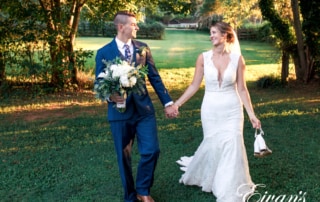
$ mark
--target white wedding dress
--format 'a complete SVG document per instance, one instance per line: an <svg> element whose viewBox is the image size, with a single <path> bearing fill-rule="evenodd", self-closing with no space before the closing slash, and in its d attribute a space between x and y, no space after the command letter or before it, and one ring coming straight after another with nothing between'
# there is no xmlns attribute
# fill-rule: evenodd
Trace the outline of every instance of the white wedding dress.
<svg viewBox="0 0 320 202"><path fill-rule="evenodd" d="M181 170L186 171L178 182L188 185L196 185L202 187L202 191L211 192L216 196L218 202L242 202L250 194L254 191L254 185L250 177L247 157L243 139L243 125L244 119L242 102L237 92L236 79L239 57L240 53L231 53L229 65L221 75L222 79L218 80L218 71L215 67L212 60L213 51L211 50L203 53L204 62L205 93L201 108L201 118L204 138L192 157L182 157L176 162L181 165Z"/></svg>

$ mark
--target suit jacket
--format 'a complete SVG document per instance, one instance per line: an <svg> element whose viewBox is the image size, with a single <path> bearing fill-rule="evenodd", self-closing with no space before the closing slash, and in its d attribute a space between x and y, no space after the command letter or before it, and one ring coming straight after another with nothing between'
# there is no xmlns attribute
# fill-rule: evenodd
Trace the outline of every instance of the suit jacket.
<svg viewBox="0 0 320 202"><path fill-rule="evenodd" d="M140 64L147 65L148 67L148 74L147 76L150 83L154 89L160 100L163 105L164 105L172 100L168 93L156 68L154 62L152 55L150 50L146 44L140 41L132 40L132 42L134 49L133 57L132 61L136 66ZM125 120L131 118L135 112L142 116L156 113L148 92L146 86L144 86L146 93L142 95L140 95L133 93L127 97L126 102L126 111L123 113L118 112L116 108L112 106L116 103L108 102L108 120L110 121ZM117 57L124 59L124 57L118 49L115 39L112 40L112 41L97 51L96 60L96 69L95 73L96 77L102 72L105 67L102 61L104 59L107 61L115 59ZM140 55L139 48L143 46L147 48L146 54Z"/></svg>

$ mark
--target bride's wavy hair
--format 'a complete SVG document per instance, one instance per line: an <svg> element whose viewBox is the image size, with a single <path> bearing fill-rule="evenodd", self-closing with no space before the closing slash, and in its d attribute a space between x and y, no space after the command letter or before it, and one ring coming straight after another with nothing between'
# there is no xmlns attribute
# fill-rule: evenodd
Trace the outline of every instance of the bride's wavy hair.
<svg viewBox="0 0 320 202"><path fill-rule="evenodd" d="M215 27L223 34L227 34L227 42L230 43L234 43L235 39L234 32L232 26L225 22L219 21L217 22L213 22L210 27L211 29L211 27Z"/></svg>

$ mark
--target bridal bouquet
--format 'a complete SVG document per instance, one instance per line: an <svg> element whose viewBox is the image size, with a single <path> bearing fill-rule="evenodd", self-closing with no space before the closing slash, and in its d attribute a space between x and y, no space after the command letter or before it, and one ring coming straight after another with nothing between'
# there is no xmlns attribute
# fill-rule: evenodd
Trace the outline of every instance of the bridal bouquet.
<svg viewBox="0 0 320 202"><path fill-rule="evenodd" d="M136 67L132 66L127 62L120 59L121 58L116 58L115 60L111 61L102 60L106 67L104 69L97 77L94 86L94 90L96 94L96 98L100 99L104 101L108 98L113 94L117 93L122 96L123 96L125 100L127 96L131 93L144 94L146 89L144 88L145 82L145 77L148 71L146 66L140 65ZM126 108L125 103L117 103L116 107L119 112L124 112Z"/></svg>

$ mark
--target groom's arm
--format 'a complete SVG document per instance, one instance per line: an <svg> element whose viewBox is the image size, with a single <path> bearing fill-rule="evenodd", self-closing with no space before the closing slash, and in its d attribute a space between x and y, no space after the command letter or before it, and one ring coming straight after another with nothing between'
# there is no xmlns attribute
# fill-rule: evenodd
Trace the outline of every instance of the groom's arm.
<svg viewBox="0 0 320 202"><path fill-rule="evenodd" d="M148 67L148 78L150 83L154 89L159 98L164 107L174 104L170 96L168 91L165 86L159 73L157 69L156 68L155 64L150 48L149 48L146 43L145 46L147 47L146 56L146 64Z"/></svg>
<svg viewBox="0 0 320 202"><path fill-rule="evenodd" d="M96 67L95 68L95 77L96 79L101 72L102 72L105 67L105 66L102 61L104 58L102 53L102 49L99 49L97 52L95 60Z"/></svg>
<svg viewBox="0 0 320 202"><path fill-rule="evenodd" d="M173 118L177 117L179 113L178 110L173 107L173 101L170 96L168 91L165 86L158 71L155 66L155 63L152 56L151 50L147 46L148 50L146 56L146 65L148 65L148 78L159 98L165 108L164 110L167 118Z"/></svg>

